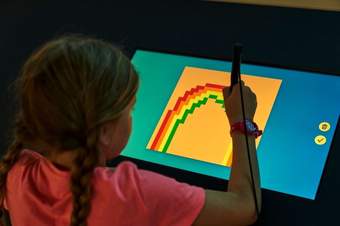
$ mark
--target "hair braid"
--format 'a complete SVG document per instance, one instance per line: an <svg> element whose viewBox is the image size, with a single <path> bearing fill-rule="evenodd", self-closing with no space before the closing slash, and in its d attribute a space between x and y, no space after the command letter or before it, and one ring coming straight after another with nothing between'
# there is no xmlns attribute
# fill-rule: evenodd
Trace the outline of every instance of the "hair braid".
<svg viewBox="0 0 340 226"><path fill-rule="evenodd" d="M4 208L4 200L6 193L6 184L8 172L9 172L18 159L21 152L23 148L23 142L22 140L24 136L28 134L21 117L20 118L20 114L17 114L19 115L15 118L14 135L14 139L13 141L9 146L6 152L0 161L0 218L2 217ZM2 226L2 222L0 220L1 224Z"/></svg>
<svg viewBox="0 0 340 226"><path fill-rule="evenodd" d="M91 208L91 200L93 189L92 191L91 181L93 170L99 159L99 151L96 150L97 136L97 131L95 131L86 138L86 147L79 149L78 155L75 159L74 166L71 170L71 191L73 195L73 210L71 218L71 226L87 226L86 220Z"/></svg>

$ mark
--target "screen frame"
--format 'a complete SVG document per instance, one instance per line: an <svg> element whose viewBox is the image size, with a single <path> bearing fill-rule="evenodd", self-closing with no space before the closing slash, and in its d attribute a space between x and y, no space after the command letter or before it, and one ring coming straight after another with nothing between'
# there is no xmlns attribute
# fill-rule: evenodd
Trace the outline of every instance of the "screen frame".
<svg viewBox="0 0 340 226"><path fill-rule="evenodd" d="M108 162L107 166L114 167L124 161L130 161L136 164L139 168L152 171L174 178L178 181L202 187L206 189L210 189L222 191L226 191L228 186L228 180L214 177L173 167L125 156L121 155ZM173 51L156 48L135 47L130 51L124 52L131 60L137 51L137 50L146 51L184 56L201 58L215 60L232 61L232 57L226 56L225 58L213 57L205 55L195 54L182 51ZM339 115L332 142L330 145L330 149L326 159L325 164L317 191L316 190L315 200L311 200L304 198L290 195L276 191L272 191L268 189L262 188L262 190L271 193L278 193L284 196L291 197L302 200L315 201L319 195L320 186L324 181L324 176L327 170L326 167L329 161L330 155L334 152L334 148L337 138L335 137L340 136L340 117ZM246 60L241 59L241 72L242 70L242 63L255 66L274 67L278 69L284 69L293 70L299 72L310 72L333 76L340 77L340 73L333 73L307 68L292 67L269 63L264 63Z"/></svg>

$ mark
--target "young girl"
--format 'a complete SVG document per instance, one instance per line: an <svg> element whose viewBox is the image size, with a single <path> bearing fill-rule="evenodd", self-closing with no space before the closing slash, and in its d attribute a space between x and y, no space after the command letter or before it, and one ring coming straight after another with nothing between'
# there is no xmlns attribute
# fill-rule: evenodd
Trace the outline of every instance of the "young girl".
<svg viewBox="0 0 340 226"><path fill-rule="evenodd" d="M21 75L15 83L19 101L19 110L16 116L13 141L0 163L0 210L9 215L12 226L45 226L49 225L62 226L87 226L134 225L140 226L233 225L245 225L253 223L257 219L256 215L244 135L237 131L232 133L234 153L232 170L228 188L226 192L209 190L183 183L156 173L139 169L130 161L121 162L116 168L106 167L106 162L118 156L127 143L131 130L131 110L136 100L135 96L139 82L137 74L129 59L119 50L106 41L71 34L48 42L32 54L22 68ZM235 86L230 96L228 86L224 91L226 112L230 123L239 122L242 118L239 91L239 86ZM256 108L256 97L242 81L247 118L252 121ZM255 146L255 136L248 135L253 168L259 207L261 202Z"/></svg>

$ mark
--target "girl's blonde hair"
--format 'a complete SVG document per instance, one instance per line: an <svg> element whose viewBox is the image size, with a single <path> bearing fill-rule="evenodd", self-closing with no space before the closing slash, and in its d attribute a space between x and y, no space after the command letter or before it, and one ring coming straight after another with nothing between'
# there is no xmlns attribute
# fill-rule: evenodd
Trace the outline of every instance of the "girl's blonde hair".
<svg viewBox="0 0 340 226"><path fill-rule="evenodd" d="M71 172L70 189L73 195L73 211L71 217L71 226L87 225L86 220L90 211L92 190L90 181L93 170L99 160L99 150L97 150L97 142L99 134L99 127L104 123L118 119L136 94L139 81L136 71L128 58L117 48L105 41L79 35L67 35L48 42L34 52L28 59L22 69L19 77L14 83L19 107L15 119L13 134L13 141L0 162L0 217L3 210L3 202L6 192L6 180L8 173L17 160L22 150L26 148L41 150L41 154L48 155L49 149L44 147L52 147L60 152L71 151L77 153Z"/></svg>

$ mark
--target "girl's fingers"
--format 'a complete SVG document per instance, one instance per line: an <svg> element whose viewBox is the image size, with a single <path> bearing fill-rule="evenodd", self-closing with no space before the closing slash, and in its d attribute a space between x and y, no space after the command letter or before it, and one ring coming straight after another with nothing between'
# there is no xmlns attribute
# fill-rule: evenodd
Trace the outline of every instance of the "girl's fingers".
<svg viewBox="0 0 340 226"><path fill-rule="evenodd" d="M223 92L224 98L228 97L230 94L230 87L225 87L224 89L223 87Z"/></svg>

